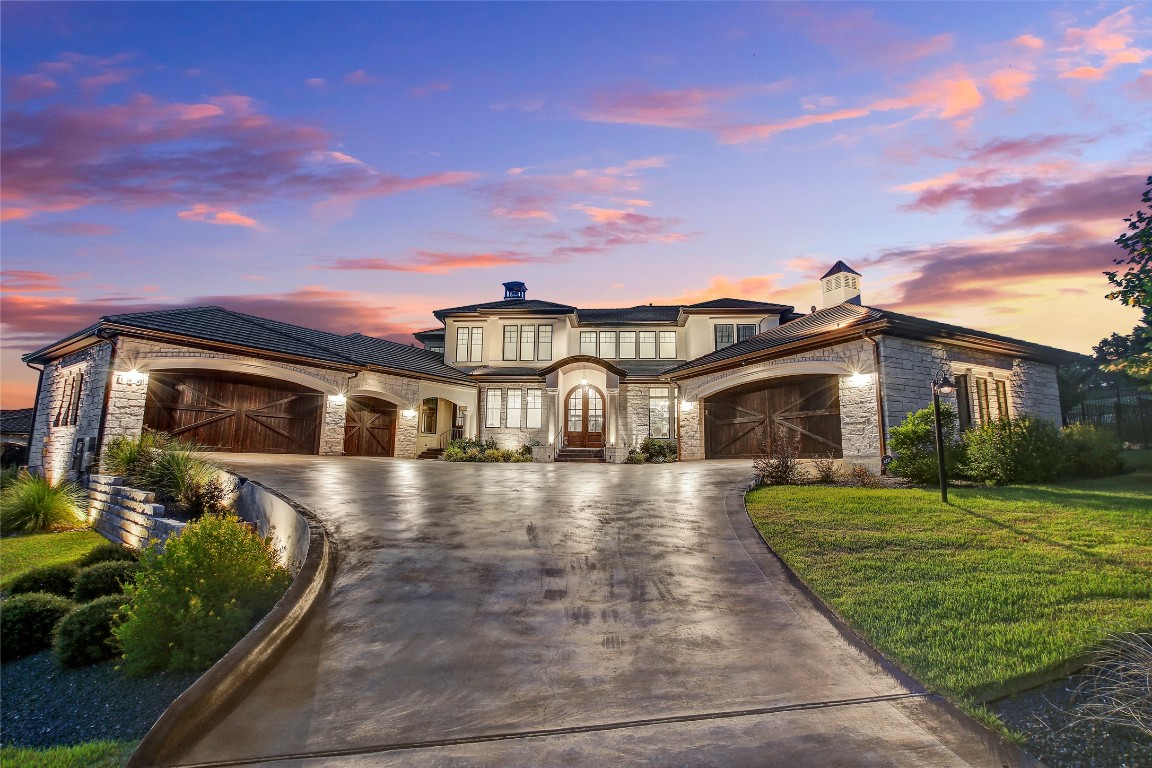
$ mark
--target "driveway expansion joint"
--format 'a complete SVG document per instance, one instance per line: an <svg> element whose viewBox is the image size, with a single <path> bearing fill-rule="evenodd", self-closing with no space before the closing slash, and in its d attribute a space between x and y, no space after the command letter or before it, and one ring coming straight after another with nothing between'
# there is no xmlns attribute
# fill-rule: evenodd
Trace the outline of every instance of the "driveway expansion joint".
<svg viewBox="0 0 1152 768"><path fill-rule="evenodd" d="M548 729L541 729L415 742L407 742L264 756L239 759L178 764L172 768L221 768L316 758L330 758L448 747L472 744L550 737L706 721L731 719L803 711L856 706L912 699L934 699L939 697L934 694L912 692L845 699L789 704L755 708L679 715Z"/></svg>

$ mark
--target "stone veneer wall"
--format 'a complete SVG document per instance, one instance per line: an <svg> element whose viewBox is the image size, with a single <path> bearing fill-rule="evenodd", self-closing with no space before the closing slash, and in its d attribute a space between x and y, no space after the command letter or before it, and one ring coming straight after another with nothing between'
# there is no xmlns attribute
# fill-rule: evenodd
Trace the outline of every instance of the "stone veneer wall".
<svg viewBox="0 0 1152 768"><path fill-rule="evenodd" d="M371 372L362 372L349 381L349 393L379 397L396 403L398 408L396 432L395 457L413 458L417 455L418 421L418 412L421 402L419 381L394 375ZM413 410L413 415L406 417L401 412L407 409ZM341 431L339 443L341 447L336 453L342 453L343 435Z"/></svg>
<svg viewBox="0 0 1152 768"><path fill-rule="evenodd" d="M29 467L54 481L65 477L74 478L77 474L69 469L75 439L88 438L89 444L81 471L87 471L94 458L108 380L109 363L112 352L112 344L101 342L63 357L46 365L43 370L42 380L30 442ZM68 380L77 374L82 375L79 409L75 425L54 425L65 396Z"/></svg>
<svg viewBox="0 0 1152 768"><path fill-rule="evenodd" d="M153 541L162 543L185 528L186 522L165 518L165 506L155 503L155 493L128 487L124 478L93 473L88 480L89 502L87 514L96 531L112 542L123 545L135 550L141 550Z"/></svg>

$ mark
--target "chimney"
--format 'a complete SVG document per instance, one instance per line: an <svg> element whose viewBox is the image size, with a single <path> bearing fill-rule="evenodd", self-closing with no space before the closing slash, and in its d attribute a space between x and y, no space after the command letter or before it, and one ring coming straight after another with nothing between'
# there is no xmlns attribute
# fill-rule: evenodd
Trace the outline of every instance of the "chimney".
<svg viewBox="0 0 1152 768"><path fill-rule="evenodd" d="M524 282L514 281L502 283L505 290L504 300L525 300L527 288Z"/></svg>
<svg viewBox="0 0 1152 768"><path fill-rule="evenodd" d="M828 308L842 303L861 304L861 275L849 267L842 261L837 261L833 266L821 279L821 284L823 301L822 308Z"/></svg>

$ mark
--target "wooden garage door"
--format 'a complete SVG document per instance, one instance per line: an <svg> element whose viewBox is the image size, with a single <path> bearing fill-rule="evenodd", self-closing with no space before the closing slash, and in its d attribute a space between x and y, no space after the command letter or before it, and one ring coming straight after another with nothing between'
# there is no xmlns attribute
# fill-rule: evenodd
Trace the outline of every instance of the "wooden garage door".
<svg viewBox="0 0 1152 768"><path fill-rule="evenodd" d="M364 396L352 396L347 399L344 450L345 455L370 456L394 456L394 449L397 414L397 408L395 404L380 399Z"/></svg>
<svg viewBox="0 0 1152 768"><path fill-rule="evenodd" d="M799 454L802 459L830 455L842 458L841 424L838 393L839 381L838 376L796 376L749 384L719 393L707 399L704 406L706 458L747 458L755 456L759 450L757 433L762 430L769 440L799 438Z"/></svg>
<svg viewBox="0 0 1152 768"><path fill-rule="evenodd" d="M173 371L151 373L145 415L145 426L173 434L207 447L228 451L315 454L318 449L319 426L323 413L324 395L299 385L269 378L222 372Z"/></svg>

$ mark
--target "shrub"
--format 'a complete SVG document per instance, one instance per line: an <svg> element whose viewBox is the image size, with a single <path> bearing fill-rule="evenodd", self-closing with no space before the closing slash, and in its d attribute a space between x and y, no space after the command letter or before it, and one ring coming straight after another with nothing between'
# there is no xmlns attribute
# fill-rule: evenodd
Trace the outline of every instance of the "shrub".
<svg viewBox="0 0 1152 768"><path fill-rule="evenodd" d="M856 484L865 488L879 488L882 484L879 476L866 466L861 464L853 464L850 471L851 480Z"/></svg>
<svg viewBox="0 0 1152 768"><path fill-rule="evenodd" d="M53 483L42 477L23 472L0 493L0 531L7 533L15 531L37 532L52 529L70 529L84 526L83 512L87 502L87 492L74 484L64 481Z"/></svg>
<svg viewBox="0 0 1152 768"><path fill-rule="evenodd" d="M504 456L504 452L497 448L485 449L482 456L482 460L486 462L500 462L505 460Z"/></svg>
<svg viewBox="0 0 1152 768"><path fill-rule="evenodd" d="M933 409L928 407L908 415L902 424L891 429L888 445L896 456L889 466L892 473L922 484L934 484L939 482L938 464L935 445L935 426ZM956 442L957 418L955 409L949 404L941 404L941 420L946 468L949 477L955 476L964 464L964 444Z"/></svg>
<svg viewBox="0 0 1152 768"><path fill-rule="evenodd" d="M11 597L0 603L0 652L6 660L22 657L49 647L51 643L53 630L59 621L76 606L73 602L61 596L47 593L28 593Z"/></svg>
<svg viewBox="0 0 1152 768"><path fill-rule="evenodd" d="M640 451L644 456L646 461L657 463L669 462L677 460L677 443L673 440L648 437L641 442Z"/></svg>
<svg viewBox="0 0 1152 768"><path fill-rule="evenodd" d="M104 451L103 462L106 471L125 476L138 485L157 494L160 502L177 504L191 520L205 515L225 512L228 490L219 479L220 467L196 453L205 450L202 446L173 437L167 433L147 430L136 440L121 437L112 440Z"/></svg>
<svg viewBox="0 0 1152 768"><path fill-rule="evenodd" d="M839 474L835 457L831 452L812 460L811 465L818 481L826 484L835 482L838 478Z"/></svg>
<svg viewBox="0 0 1152 768"><path fill-rule="evenodd" d="M104 471L116 475L139 479L147 474L151 466L162 452L173 442L173 438L166 433L145 429L142 435L135 439L119 436L109 441L102 452L101 461Z"/></svg>
<svg viewBox="0 0 1152 768"><path fill-rule="evenodd" d="M799 437L786 434L779 434L773 439L769 439L761 428L757 432L758 453L753 460L754 471L759 481L768 484L791 485L800 483L802 475L797 458L799 450Z"/></svg>
<svg viewBox="0 0 1152 768"><path fill-rule="evenodd" d="M123 648L125 670L135 675L161 669L203 670L220 658L268 612L287 588L291 578L286 569L280 566L270 540L258 537L235 516L210 515L188 525L181 534L168 540L163 550L155 548L144 551L134 581L126 590L130 604L114 633Z"/></svg>
<svg viewBox="0 0 1152 768"><path fill-rule="evenodd" d="M1136 729L1148 737L1152 737L1152 693L1148 684L1152 677L1152 633L1129 633L1112 636L1098 653L1082 683L1077 687L1075 699L1078 703L1073 713L1080 719L1118 724Z"/></svg>
<svg viewBox="0 0 1152 768"><path fill-rule="evenodd" d="M101 597L72 610L57 624L53 637L53 650L59 665L68 668L77 668L97 663L111 658L117 654L112 629L114 620L125 600L124 596L115 594Z"/></svg>
<svg viewBox="0 0 1152 768"><path fill-rule="evenodd" d="M111 543L105 543L95 547L82 557L77 563L78 568L83 568L103 562L122 561L129 561L134 562L138 560L138 554L134 551L125 547Z"/></svg>
<svg viewBox="0 0 1152 768"><path fill-rule="evenodd" d="M645 464L645 455L640 451L636 449L630 449L624 463L633 464Z"/></svg>
<svg viewBox="0 0 1152 768"><path fill-rule="evenodd" d="M989 422L967 431L964 435L967 452L965 471L972 479L990 485L1043 482L1057 479L1064 464L1063 447L1059 430L1050 422L1026 416L1016 420L1006 419Z"/></svg>
<svg viewBox="0 0 1152 768"><path fill-rule="evenodd" d="M138 564L130 561L109 561L90 566L80 570L76 577L73 598L79 602L85 602L104 596L121 594L128 583L132 582Z"/></svg>
<svg viewBox="0 0 1152 768"><path fill-rule="evenodd" d="M1101 430L1090 424L1073 424L1063 429L1061 435L1064 462L1060 474L1065 477L1098 477L1120 473L1124 467L1122 456L1123 445L1114 433Z"/></svg>
<svg viewBox="0 0 1152 768"><path fill-rule="evenodd" d="M79 569L71 565L62 564L31 569L16 577L10 584L9 591L12 595L31 593L48 593L68 598L72 596Z"/></svg>
<svg viewBox="0 0 1152 768"><path fill-rule="evenodd" d="M457 446L449 445L442 455L442 459L446 461L465 461L465 454L464 450Z"/></svg>

